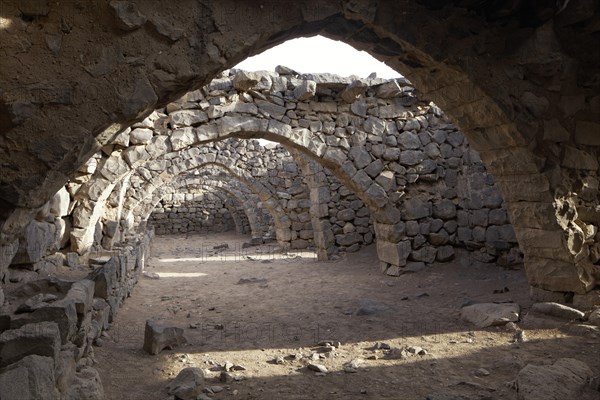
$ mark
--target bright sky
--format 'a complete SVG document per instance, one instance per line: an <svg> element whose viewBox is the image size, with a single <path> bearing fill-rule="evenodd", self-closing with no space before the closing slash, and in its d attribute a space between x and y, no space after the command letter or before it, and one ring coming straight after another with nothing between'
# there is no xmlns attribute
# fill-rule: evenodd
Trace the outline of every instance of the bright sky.
<svg viewBox="0 0 600 400"><path fill-rule="evenodd" d="M300 73L320 73L327 72L343 76L355 75L365 78L373 72L377 72L377 77L384 78L398 78L400 74L374 58L364 51L359 51L342 42L331 40L321 36L317 36L309 38L301 38L290 40L255 56L249 58L239 64L235 68L253 71L260 70L266 70L273 71L277 65L282 65L293 69Z"/></svg>

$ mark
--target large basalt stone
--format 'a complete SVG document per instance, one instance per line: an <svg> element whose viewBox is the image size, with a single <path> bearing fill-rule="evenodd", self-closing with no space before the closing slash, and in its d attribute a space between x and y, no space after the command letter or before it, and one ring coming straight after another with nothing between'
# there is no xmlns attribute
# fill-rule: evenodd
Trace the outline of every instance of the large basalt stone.
<svg viewBox="0 0 600 400"><path fill-rule="evenodd" d="M91 367L85 367L77 372L74 380L68 390L68 400L105 400L104 392L100 376L98 371Z"/></svg>
<svg viewBox="0 0 600 400"><path fill-rule="evenodd" d="M87 278L95 282L94 297L100 297L98 298L108 299L112 293L117 281L117 259L113 257L104 265L95 269Z"/></svg>
<svg viewBox="0 0 600 400"><path fill-rule="evenodd" d="M78 318L74 301L69 299L63 299L41 307L37 308L32 312L27 314L23 314L18 317L11 320L11 328L14 329L23 327L29 324L34 324L47 321L51 321L57 324L60 333L61 343L65 344L73 338L77 330Z"/></svg>
<svg viewBox="0 0 600 400"><path fill-rule="evenodd" d="M593 394L594 392L589 383L594 376L593 372L588 365L581 361L570 358L560 358L552 365L539 365L529 364L519 371L516 380L518 395L519 400L558 400L584 398L589 397L582 397L584 393Z"/></svg>
<svg viewBox="0 0 600 400"><path fill-rule="evenodd" d="M408 199L402 203L401 210L402 218L405 220L415 220L431 216L432 211L431 204L426 199L419 197L415 197Z"/></svg>
<svg viewBox="0 0 600 400"><path fill-rule="evenodd" d="M19 241L19 248L11 263L16 265L23 264L33 264L39 261L47 254L50 249L59 247L56 243L56 225L45 222L40 222L34 220L26 228L23 235Z"/></svg>
<svg viewBox="0 0 600 400"><path fill-rule="evenodd" d="M36 355L29 355L15 363L8 366L0 373L0 399L5 400L59 400L59 394L55 385L54 362L53 358Z"/></svg>
<svg viewBox="0 0 600 400"><path fill-rule="evenodd" d="M272 79L267 73L259 72L242 71L238 71L235 76L233 82L234 88L239 91L245 92L251 89L262 90L267 90L271 89L272 83Z"/></svg>
<svg viewBox="0 0 600 400"><path fill-rule="evenodd" d="M85 314L90 310L93 303L95 288L95 282L89 279L84 279L73 283L66 297L74 302L77 314L81 316Z"/></svg>
<svg viewBox="0 0 600 400"><path fill-rule="evenodd" d="M410 241L406 240L398 242L390 242L383 240L377 240L377 253L380 260L386 263L396 266L405 266L411 251L411 245Z"/></svg>
<svg viewBox="0 0 600 400"><path fill-rule="evenodd" d="M317 86L315 81L309 80L303 80L300 84L295 87L293 93L295 98L301 101L307 100L314 96L316 93Z"/></svg>
<svg viewBox="0 0 600 400"><path fill-rule="evenodd" d="M535 303L532 307L532 311L548 315L555 317L564 319L571 320L583 319L585 314L578 310L558 303L552 302L544 302L542 303Z"/></svg>
<svg viewBox="0 0 600 400"><path fill-rule="evenodd" d="M204 382L204 373L202 369L194 367L188 367L181 370L178 374L167 386L167 390L170 395L174 395L176 399L185 400L195 400L202 393Z"/></svg>
<svg viewBox="0 0 600 400"><path fill-rule="evenodd" d="M166 326L161 325L151 320L146 320L143 349L150 354L155 355L162 351L163 349L167 348L171 349L187 342L186 338L183 335L184 331L182 328Z"/></svg>
<svg viewBox="0 0 600 400"><path fill-rule="evenodd" d="M519 320L520 306L515 303L502 303L498 304L494 303L481 303L467 306L462 308L461 313L462 319L471 323L481 328L492 326L504 325L509 322L515 322Z"/></svg>
<svg viewBox="0 0 600 400"><path fill-rule="evenodd" d="M53 360L57 359L60 349L61 344L60 339L60 332L58 326L55 322L42 322L25 325L18 329L14 329L8 330L0 334L0 368L8 366L29 355L36 355L45 357L49 357Z"/></svg>

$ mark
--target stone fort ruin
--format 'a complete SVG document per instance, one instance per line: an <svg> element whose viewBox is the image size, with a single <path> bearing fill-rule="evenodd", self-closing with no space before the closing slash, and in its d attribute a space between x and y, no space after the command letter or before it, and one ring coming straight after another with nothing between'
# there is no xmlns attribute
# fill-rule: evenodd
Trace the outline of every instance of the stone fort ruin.
<svg viewBox="0 0 600 400"><path fill-rule="evenodd" d="M43 375L55 398L76 398L82 381L98 375L91 366L67 380L65 370L86 357L140 277L154 234L232 231L248 235L250 244L274 242L283 249L313 249L321 261L373 245L378 251L372 266L386 276L401 276L405 270L455 259L455 248L468 249L474 261L525 269L533 300L558 302L585 310L600 304L600 264L598 175L600 143L599 7L597 1L530 2L404 1L278 2L201 1L179 6L140 1L54 2L39 1L3 1L0 7L0 41L3 52L0 68L0 307L0 382L10 382L21 369ZM393 80L301 73L282 66L273 72L228 69L245 58L291 38L318 34L339 40L364 50L407 77ZM69 280L59 274L65 269L82 272Z"/></svg>

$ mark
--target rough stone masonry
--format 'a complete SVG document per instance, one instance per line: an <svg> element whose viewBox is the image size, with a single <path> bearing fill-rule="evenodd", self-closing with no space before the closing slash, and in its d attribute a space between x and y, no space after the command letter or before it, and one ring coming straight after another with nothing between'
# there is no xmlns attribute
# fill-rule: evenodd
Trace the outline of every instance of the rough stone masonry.
<svg viewBox="0 0 600 400"><path fill-rule="evenodd" d="M183 10L165 9L162 5L108 0L83 4L75 14L67 4L3 1L2 45L6 55L2 60L2 91L0 104L2 177L0 182L2 275L20 247L18 242L42 206L67 182L74 182L81 169L103 148L108 151L114 140L128 128L181 95L205 85L220 72L248 56L295 36L321 33L363 49L404 74L424 96L445 110L481 157L502 195L517 239L524 254L527 273L532 285L543 290L598 297L593 291L598 282L597 183L600 116L600 86L596 77L600 54L595 38L598 32L597 0L527 6L519 0L505 8L491 1L444 6L434 1L344 1L328 5L315 0L290 5L270 1L265 9L244 5L244 17L253 19L253 24L238 23L231 11L239 6L225 2L198 2ZM381 239L395 228L380 228L400 222L393 206L372 214ZM387 264L397 266L402 263L394 240L377 242ZM89 234L78 226L70 232L89 245ZM288 220L279 225L278 239L288 241ZM38 233L46 238L62 230L46 230L42 223ZM321 158L333 163L340 153L334 150ZM222 126L231 130L237 119L225 118ZM146 156L140 147L129 158L139 160ZM113 224L106 229L109 236L117 226ZM358 179L357 185L370 183L367 179ZM311 90L309 82L298 92ZM179 133L184 142L189 139L183 131ZM381 193L379 183L370 190ZM119 176L119 169L106 173ZM5 73L19 69L19 75ZM91 199L102 204L105 198Z"/></svg>
<svg viewBox="0 0 600 400"><path fill-rule="evenodd" d="M9 364L0 381L11 382L28 371L38 377L15 395L25 398L40 392L77 398L85 382L97 382L91 363L91 344L132 287L145 259L147 219L168 191L185 186L181 177L198 169L217 170L228 176L201 183L233 195L236 213L245 213L253 237L273 236L283 245L314 246L321 258L375 241L383 270L398 275L407 263L451 259L453 245L472 248L480 259L519 262L518 242L534 296L572 302L581 307L600 304L598 162L600 150L599 9L597 0L562 2L462 2L412 1L268 2L266 9L243 3L244 17L254 22L243 25L231 11L242 6L234 2L195 2L187 7L168 8L162 3L115 1L81 2L75 11L71 3L5 1L1 4L0 37L3 54L0 63L0 281L27 284L63 264L90 266L90 274L76 283L47 279L28 289L36 298L23 305L23 316L14 319L14 309L0 318L0 352ZM242 59L291 38L321 33L365 50L404 74L408 79L393 82L334 79L281 69L278 74L223 73ZM263 152L254 137L277 141L284 146ZM27 344L33 340L44 343L35 355ZM113 252L91 262L105 249Z"/></svg>

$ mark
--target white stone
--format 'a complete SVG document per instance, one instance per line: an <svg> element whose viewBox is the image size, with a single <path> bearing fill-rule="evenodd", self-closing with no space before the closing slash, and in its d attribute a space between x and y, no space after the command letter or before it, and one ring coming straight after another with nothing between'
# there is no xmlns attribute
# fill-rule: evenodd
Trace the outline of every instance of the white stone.
<svg viewBox="0 0 600 400"><path fill-rule="evenodd" d="M153 131L149 129L141 128L137 128L132 131L129 135L129 142L134 145L147 144L151 142L153 135Z"/></svg>
<svg viewBox="0 0 600 400"><path fill-rule="evenodd" d="M193 128L189 127L185 127L187 128L179 129L173 131L170 138L172 147L175 152L189 146L194 143L195 139Z"/></svg>
<svg viewBox="0 0 600 400"><path fill-rule="evenodd" d="M56 217L60 217L67 216L69 212L70 200L70 196L68 192L65 187L61 187L61 189L57 192L53 198L50 203L50 213Z"/></svg>
<svg viewBox="0 0 600 400"><path fill-rule="evenodd" d="M509 322L515 322L519 320L520 306L515 303L502 303L498 304L494 303L480 303L467 306L462 308L461 313L462 319L471 323L481 328L492 326L504 325Z"/></svg>

